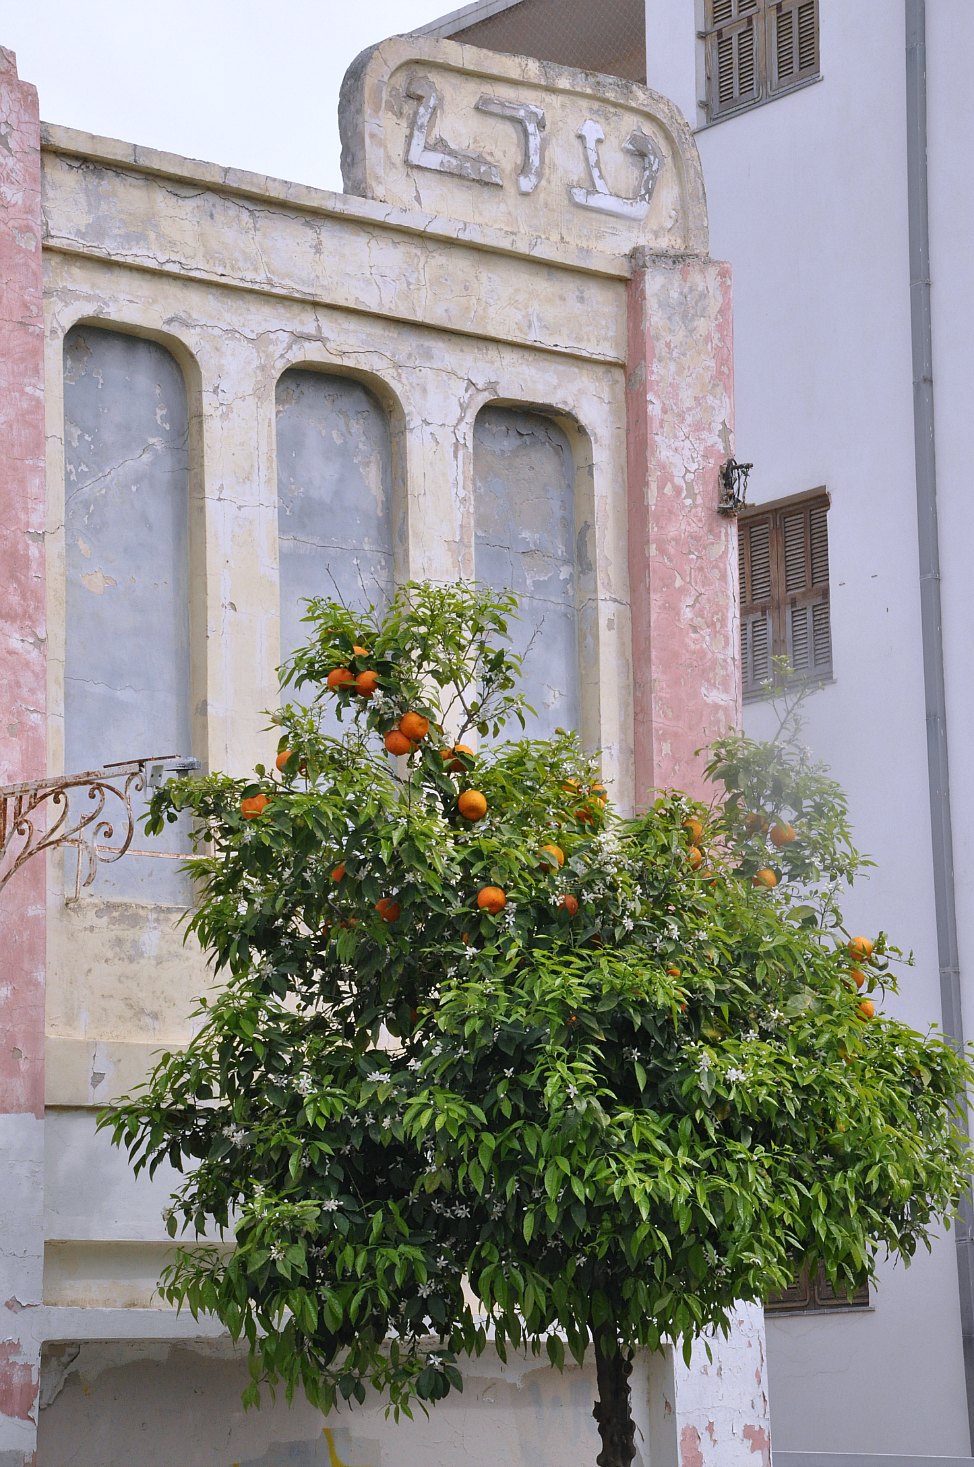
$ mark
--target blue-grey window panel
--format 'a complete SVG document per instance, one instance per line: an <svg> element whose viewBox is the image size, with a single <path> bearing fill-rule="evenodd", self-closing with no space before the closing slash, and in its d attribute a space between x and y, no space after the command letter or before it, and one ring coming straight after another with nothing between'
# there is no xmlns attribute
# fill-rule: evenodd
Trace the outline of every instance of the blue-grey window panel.
<svg viewBox="0 0 974 1467"><path fill-rule="evenodd" d="M475 572L477 580L497 590L514 590L520 600L520 620L512 624L512 647L523 656L524 692L536 711L525 732L532 737L546 737L557 727L578 729L580 713L578 632L576 593L574 466L570 443L560 427L545 416L517 409L493 407L480 411L474 429L475 522Z"/></svg>
<svg viewBox="0 0 974 1467"><path fill-rule="evenodd" d="M83 325L68 332L64 349L66 596L65 763L68 773L147 755L191 752L188 538L189 492L188 408L182 371L170 353L153 341ZM150 902L186 904L191 886L175 859L151 859L128 854L117 862L100 866L90 894ZM133 846L172 853L189 850L182 821L154 840L137 828ZM115 843L124 829L124 821L115 821Z"/></svg>
<svg viewBox="0 0 974 1467"><path fill-rule="evenodd" d="M393 593L392 496L391 441L386 413L373 395L357 381L296 367L282 374L277 391L277 455L282 659L307 640L303 601L314 596L336 597L359 609L373 602L385 610Z"/></svg>

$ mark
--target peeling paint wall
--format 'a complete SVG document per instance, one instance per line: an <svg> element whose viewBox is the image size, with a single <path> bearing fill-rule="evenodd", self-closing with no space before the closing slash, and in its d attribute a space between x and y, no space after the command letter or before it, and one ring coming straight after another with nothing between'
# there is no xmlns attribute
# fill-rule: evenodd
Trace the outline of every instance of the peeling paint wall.
<svg viewBox="0 0 974 1467"><path fill-rule="evenodd" d="M181 370L169 352L153 341L94 327L78 326L66 334L64 348L65 519L66 621L64 691L65 771L83 771L149 754L188 753L191 748L189 614L189 431L187 401ZM177 861L131 855L101 872L98 892L137 900L186 904L192 890ZM170 826L156 848L173 852L188 849L184 826Z"/></svg>
<svg viewBox="0 0 974 1467"><path fill-rule="evenodd" d="M474 564L476 578L497 590L514 590L520 598L519 619L511 622L512 649L523 657L524 690L535 711L526 726L527 736L546 737L557 727L577 729L580 719L580 691L576 569L575 474L571 447L561 427L536 413L490 406L479 413L474 430L475 529Z"/></svg>
<svg viewBox="0 0 974 1467"><path fill-rule="evenodd" d="M693 778L687 749L735 711L723 654L733 631L732 539L713 514L715 462L730 430L730 342L725 278L706 256L706 219L695 147L683 121L662 98L506 58L423 42L416 56L447 89L443 127L485 155L504 136L502 180L475 213L430 120L427 142L365 174L367 197L337 196L52 127L43 132L44 205L33 195L35 242L44 228L45 376L29 388L46 412L47 645L30 666L47 677L49 768L169 750L130 748L145 732L232 774L271 762L275 741L263 715L278 697L277 664L296 638L295 601L334 586L356 601L364 581L488 579L529 593L524 635L542 620L528 673L542 728L577 722L624 812L645 799L645 783ZM212 1320L192 1321L159 1306L152 1287L170 1244L161 1223L168 1178L136 1179L94 1126L94 1108L136 1084L158 1049L186 1043L194 997L213 983L196 946L180 942L170 863L128 859L75 902L67 861L48 862L46 995L42 941L17 992L32 1085L16 1085L10 1110L41 1108L41 1052L46 998L47 1116L6 1116L1 1139L23 1183L8 1207L17 1237L0 1375L17 1410L47 1341L42 1446L46 1467L147 1463L319 1461L348 1463L560 1463L595 1456L591 1375L526 1361L475 1363L464 1395L412 1427L388 1425L376 1408L336 1422L330 1444L315 1414L272 1407L242 1422L241 1371ZM653 1467L677 1451L675 1423L704 1433L699 1369L664 1360L668 1386L645 1357L634 1372L643 1457L654 1418ZM375 143L392 93L399 127L417 134L416 97L384 84L408 62L408 37L373 50L360 77L371 109L360 122ZM537 196L517 195L510 140L541 113L548 117ZM764 1430L750 1390L729 1372L722 1400L739 1424ZM24 608L18 632L41 625L36 564L18 564ZM456 216L417 209L417 170L437 173L429 197L459 202ZM27 472L13 483L13 516L37 512ZM28 95L0 66L0 101L10 111ZM24 717L44 704L43 677L23 680ZM0 321L0 363L22 349ZM43 940L42 904L17 909ZM516 115L504 110L511 89L533 98ZM33 1406L15 1438L33 1451ZM23 128L38 173L37 120ZM487 74L500 95L477 106ZM624 152L637 122L645 151ZM653 157L666 174L651 200ZM752 1320L728 1346L761 1332ZM634 237L654 251L629 257Z"/></svg>
<svg viewBox="0 0 974 1467"><path fill-rule="evenodd" d="M392 450L386 414L372 393L358 382L332 375L293 368L284 373L276 388L278 511L282 660L307 638L307 628L302 625L303 600L315 596L336 596L352 606L387 605L393 591Z"/></svg>
<svg viewBox="0 0 974 1467"><path fill-rule="evenodd" d="M45 1356L45 1381L51 1398L43 1413L38 1445L45 1464L95 1467L173 1467L172 1424L179 1420L179 1467L392 1467L495 1467L565 1467L593 1463L600 1447L590 1407L594 1392L594 1371L569 1367L562 1376L536 1360L514 1358L505 1366L489 1351L472 1369L464 1395L444 1401L426 1418L387 1422L382 1403L371 1395L362 1408L340 1410L325 1418L304 1403L267 1402L258 1413L244 1412L239 1399L248 1378L245 1361L223 1344L186 1346L169 1343L121 1347L94 1343L83 1345L78 1355L55 1348ZM644 1442L633 1467L648 1467Z"/></svg>
<svg viewBox="0 0 974 1467"><path fill-rule="evenodd" d="M0 682L4 698L0 729L0 782L24 781L47 771L47 633L45 525L42 227L38 103L36 89L18 79L14 55L0 46L0 568ZM33 1323L41 1299L44 1066L44 993L47 945L44 870L40 864L20 869L0 903L0 1376L0 1461L7 1467L34 1463L40 1345Z"/></svg>

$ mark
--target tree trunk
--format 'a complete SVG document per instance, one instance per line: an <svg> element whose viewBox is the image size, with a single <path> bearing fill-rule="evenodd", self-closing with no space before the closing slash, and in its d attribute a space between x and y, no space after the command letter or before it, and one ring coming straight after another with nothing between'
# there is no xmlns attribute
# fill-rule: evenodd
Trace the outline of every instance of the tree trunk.
<svg viewBox="0 0 974 1467"><path fill-rule="evenodd" d="M632 1368L631 1357L618 1344L611 1326L602 1325L593 1333L597 1374L598 1398L593 1409L602 1442L602 1449L597 1459L598 1467L629 1467L635 1455L634 1424L632 1419L629 1380Z"/></svg>

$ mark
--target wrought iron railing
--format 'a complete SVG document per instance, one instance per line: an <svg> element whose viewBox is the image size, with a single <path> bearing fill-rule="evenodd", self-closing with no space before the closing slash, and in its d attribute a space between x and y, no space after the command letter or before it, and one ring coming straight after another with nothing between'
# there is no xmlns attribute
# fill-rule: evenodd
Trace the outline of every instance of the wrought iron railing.
<svg viewBox="0 0 974 1467"><path fill-rule="evenodd" d="M170 778L199 768L199 760L177 755L164 755L108 764L100 769L0 787L0 890L33 855L64 847L74 847L77 852L76 894L92 884L99 864L117 861L132 848L136 817L132 799Z"/></svg>

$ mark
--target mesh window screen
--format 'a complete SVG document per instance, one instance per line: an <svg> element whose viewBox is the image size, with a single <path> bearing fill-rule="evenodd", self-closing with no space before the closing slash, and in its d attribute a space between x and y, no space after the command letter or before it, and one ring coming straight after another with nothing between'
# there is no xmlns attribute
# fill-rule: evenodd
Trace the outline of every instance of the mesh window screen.
<svg viewBox="0 0 974 1467"><path fill-rule="evenodd" d="M646 48L644 0L623 0L593 5L587 0L523 0L518 4L468 26L454 30L440 30L438 34L506 53L526 55L547 61L646 83Z"/></svg>

